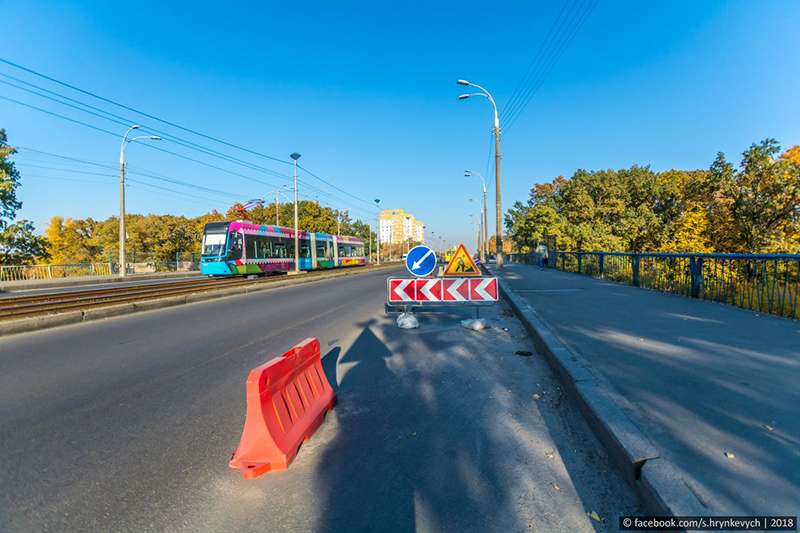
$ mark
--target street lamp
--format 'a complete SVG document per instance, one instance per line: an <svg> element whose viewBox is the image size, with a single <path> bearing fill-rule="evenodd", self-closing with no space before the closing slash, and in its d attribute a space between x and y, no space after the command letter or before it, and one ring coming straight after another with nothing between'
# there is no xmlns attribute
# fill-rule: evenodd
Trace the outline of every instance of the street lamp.
<svg viewBox="0 0 800 533"><path fill-rule="evenodd" d="M126 240L125 223L125 149L128 143L134 142L140 140L152 140L157 141L162 139L159 136L149 135L140 136L128 139L130 132L141 127L134 123L124 134L120 149L120 156L119 160L120 166L120 207L119 230L119 273L120 277L125 277L126 273L125 240Z"/></svg>
<svg viewBox="0 0 800 533"><path fill-rule="evenodd" d="M495 175L496 199L496 268L503 268L502 235L502 216L501 193L501 164L500 129L499 118L496 103L493 97L487 90L480 86L472 83L466 80L461 79L456 81L458 85L473 87L479 90L480 92L464 94L457 96L461 100L467 99L473 96L483 96L491 103L494 114L494 122L493 129L495 141Z"/></svg>
<svg viewBox="0 0 800 533"><path fill-rule="evenodd" d="M295 260L295 273L299 275L299 239L298 206L298 160L301 156L298 152L293 152L290 156L294 163L294 214L295 252L294 256Z"/></svg>
<svg viewBox="0 0 800 533"><path fill-rule="evenodd" d="M380 242L381 238L380 231L380 210L378 212L377 228L376 237L376 264L380 266ZM375 199L374 202L376 204L376 208L379 208L380 199Z"/></svg>
<svg viewBox="0 0 800 533"><path fill-rule="evenodd" d="M287 191L291 190L287 185L283 185L279 188L276 188L275 192L276 196L276 200L275 205L276 205L276 209L275 226L279 226L280 199L281 189L285 189Z"/></svg>
<svg viewBox="0 0 800 533"><path fill-rule="evenodd" d="M482 198L483 202L482 213L482 244L480 252L480 257L482 262L485 263L485 256L488 249L488 234L487 211L487 189L485 179L480 173L469 170L465 170L464 173L465 177L476 176L480 177L482 188Z"/></svg>

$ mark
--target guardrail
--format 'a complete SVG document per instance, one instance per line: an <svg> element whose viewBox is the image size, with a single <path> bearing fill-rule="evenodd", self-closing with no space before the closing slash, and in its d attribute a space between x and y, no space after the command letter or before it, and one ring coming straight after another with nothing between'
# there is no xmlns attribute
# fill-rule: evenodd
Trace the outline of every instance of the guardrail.
<svg viewBox="0 0 800 533"><path fill-rule="evenodd" d="M110 276L118 273L118 264L110 262L96 262L92 263L64 264L24 265L0 265L0 282L57 279L76 277L99 276ZM195 261L138 261L127 264L127 274L134 274L175 271L183 271L187 272L199 270L199 264Z"/></svg>
<svg viewBox="0 0 800 533"><path fill-rule="evenodd" d="M32 265L0 265L0 281L16 281L46 279L53 279L82 276L97 276L112 275L114 272L113 264L106 262L102 263L62 264Z"/></svg>
<svg viewBox="0 0 800 533"><path fill-rule="evenodd" d="M800 254L739 254L587 252L550 251L547 267L610 280L650 289L733 305L753 311L797 319L800 315ZM536 254L509 254L509 261L536 264L538 258Z"/></svg>

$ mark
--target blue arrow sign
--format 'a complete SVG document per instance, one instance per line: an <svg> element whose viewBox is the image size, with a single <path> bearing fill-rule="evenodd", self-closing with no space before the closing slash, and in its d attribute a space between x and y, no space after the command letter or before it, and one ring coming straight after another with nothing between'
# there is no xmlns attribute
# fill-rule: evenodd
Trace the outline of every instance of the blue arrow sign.
<svg viewBox="0 0 800 533"><path fill-rule="evenodd" d="M437 263L436 253L430 248L424 245L417 245L408 252L406 259L406 268L412 275L421 277L430 275L435 270Z"/></svg>

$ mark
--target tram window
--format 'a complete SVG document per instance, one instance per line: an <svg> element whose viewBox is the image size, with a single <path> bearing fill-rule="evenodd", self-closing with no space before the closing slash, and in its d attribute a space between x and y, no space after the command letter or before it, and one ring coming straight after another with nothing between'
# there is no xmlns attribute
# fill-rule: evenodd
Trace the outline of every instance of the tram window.
<svg viewBox="0 0 800 533"><path fill-rule="evenodd" d="M306 241L305 243L301 241L300 244L300 257L304 258L308 258L311 257L310 246Z"/></svg>
<svg viewBox="0 0 800 533"><path fill-rule="evenodd" d="M359 245L354 247L353 257L363 257L364 255L364 249L363 245Z"/></svg>
<svg viewBox="0 0 800 533"><path fill-rule="evenodd" d="M318 243L317 246L317 257L318 259L325 258L326 256L326 247L324 242L322 243Z"/></svg>
<svg viewBox="0 0 800 533"><path fill-rule="evenodd" d="M228 259L238 259L242 257L242 251L243 245L242 238L242 234L238 232L230 232L229 244Z"/></svg>
<svg viewBox="0 0 800 533"><path fill-rule="evenodd" d="M278 258L284 258L288 257L287 252L286 244L282 242L272 242L273 252L273 257Z"/></svg>
<svg viewBox="0 0 800 533"><path fill-rule="evenodd" d="M202 255L212 255L217 256L222 255L225 248L226 235L224 231L223 233L205 233L203 238Z"/></svg>
<svg viewBox="0 0 800 533"><path fill-rule="evenodd" d="M247 235L245 238L245 245L246 255L247 259L256 259L260 257L259 254L258 237Z"/></svg>

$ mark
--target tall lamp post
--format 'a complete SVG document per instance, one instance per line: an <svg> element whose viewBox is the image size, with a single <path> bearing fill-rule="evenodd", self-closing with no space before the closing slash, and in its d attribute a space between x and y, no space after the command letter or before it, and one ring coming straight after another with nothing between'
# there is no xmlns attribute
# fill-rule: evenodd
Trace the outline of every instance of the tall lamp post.
<svg viewBox="0 0 800 533"><path fill-rule="evenodd" d="M294 231L295 235L294 244L295 251L294 255L295 261L295 273L299 274L299 234L298 211L298 160L301 156L298 152L293 152L290 156L294 163Z"/></svg>
<svg viewBox="0 0 800 533"><path fill-rule="evenodd" d="M120 205L119 228L119 277L126 277L126 266L125 243L126 239L125 222L125 150L128 143L143 140L152 140L156 141L161 140L161 137L147 135L135 137L129 139L128 136L131 131L141 128L138 124L133 124L124 134L120 149L120 156L119 160L120 166Z"/></svg>
<svg viewBox="0 0 800 533"><path fill-rule="evenodd" d="M482 199L483 203L482 212L482 244L480 254L481 261L485 263L485 256L488 249L488 236L487 207L487 189L484 177L480 173L469 170L465 170L464 173L465 177L476 176L480 177L482 188Z"/></svg>
<svg viewBox="0 0 800 533"><path fill-rule="evenodd" d="M376 236L376 264L380 266L380 237L381 239L380 232L380 211L378 211L377 229ZM379 208L380 199L375 199L374 201L378 210Z"/></svg>
<svg viewBox="0 0 800 533"><path fill-rule="evenodd" d="M275 225L279 227L279 218L280 204L280 200L281 188L289 190L287 185L282 185L282 187L275 190L276 200L275 204L276 206L276 210Z"/></svg>
<svg viewBox="0 0 800 533"><path fill-rule="evenodd" d="M493 97L487 90L480 86L463 79L459 79L456 84L476 88L481 92L462 94L457 97L462 100L475 96L483 96L491 103L494 114L494 119L493 130L495 141L495 175L496 197L496 268L503 268L502 233L501 177L501 164L500 129L499 118L496 103Z"/></svg>

